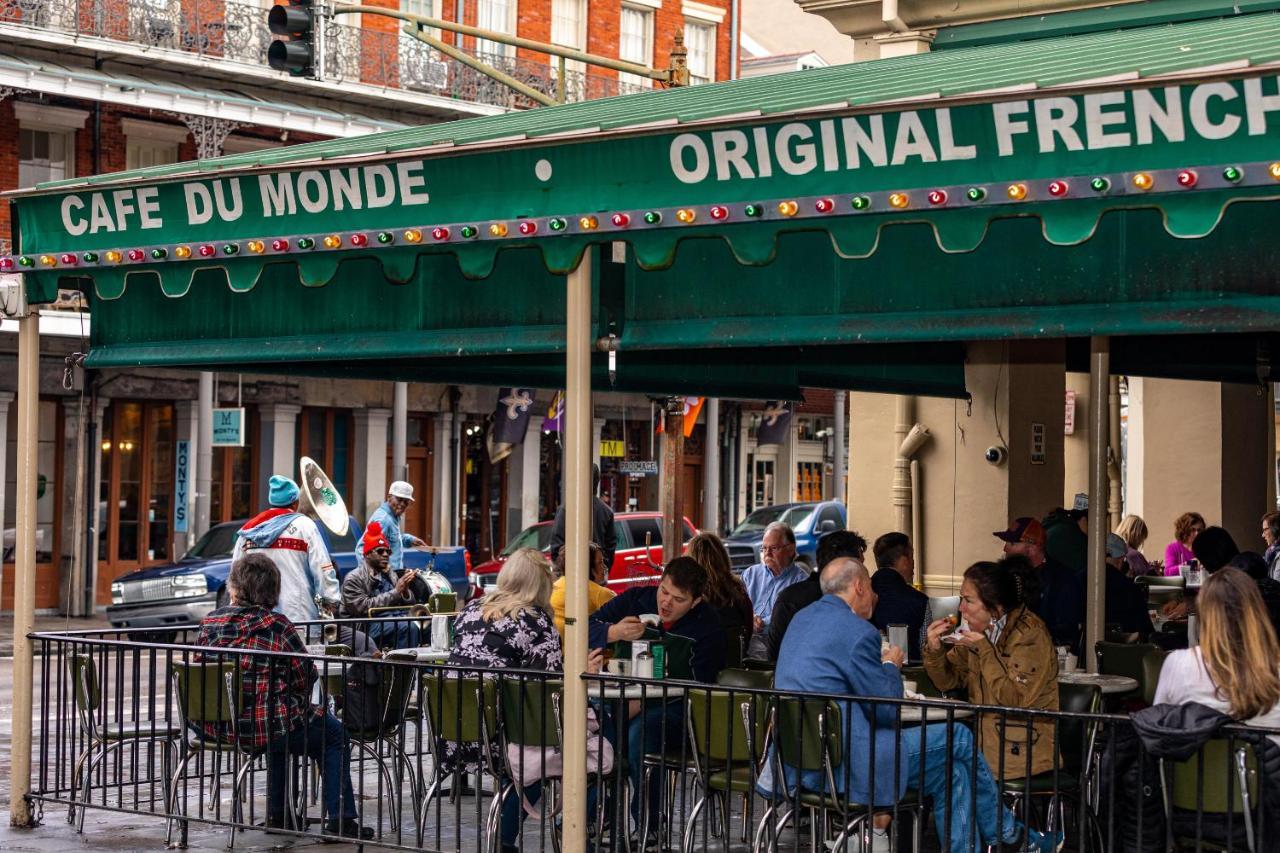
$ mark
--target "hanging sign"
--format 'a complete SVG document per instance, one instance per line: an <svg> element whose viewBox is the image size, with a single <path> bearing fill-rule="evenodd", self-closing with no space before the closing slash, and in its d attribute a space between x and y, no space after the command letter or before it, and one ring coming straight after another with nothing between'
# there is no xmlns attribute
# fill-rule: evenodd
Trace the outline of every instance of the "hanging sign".
<svg viewBox="0 0 1280 853"><path fill-rule="evenodd" d="M1073 390L1065 390L1065 402L1064 435L1073 435L1075 431L1076 401L1076 392Z"/></svg>
<svg viewBox="0 0 1280 853"><path fill-rule="evenodd" d="M617 470L621 473L636 476L644 476L657 475L658 471L658 464L656 460L626 460L619 461Z"/></svg>
<svg viewBox="0 0 1280 853"><path fill-rule="evenodd" d="M213 412L212 447L244 447L244 408L215 408Z"/></svg>
<svg viewBox="0 0 1280 853"><path fill-rule="evenodd" d="M617 458L625 456L625 443L620 440L602 440L600 443L600 457Z"/></svg>
<svg viewBox="0 0 1280 853"><path fill-rule="evenodd" d="M177 440L175 445L174 506L174 533L187 533L189 529L189 506L191 471L190 466L190 443L186 440Z"/></svg>
<svg viewBox="0 0 1280 853"><path fill-rule="evenodd" d="M1047 460L1046 445L1046 428L1044 423L1031 423L1031 445L1030 462L1034 465L1045 465Z"/></svg>

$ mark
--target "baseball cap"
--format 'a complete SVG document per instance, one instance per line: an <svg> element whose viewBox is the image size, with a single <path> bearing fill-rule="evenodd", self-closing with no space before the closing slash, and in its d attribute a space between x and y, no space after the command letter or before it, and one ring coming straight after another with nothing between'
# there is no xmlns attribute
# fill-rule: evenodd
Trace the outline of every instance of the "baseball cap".
<svg viewBox="0 0 1280 853"><path fill-rule="evenodd" d="M1125 557L1128 549L1126 542L1117 533L1110 533L1107 538L1106 543L1106 556L1113 559Z"/></svg>
<svg viewBox="0 0 1280 853"><path fill-rule="evenodd" d="M1046 542L1043 527L1039 521L1030 517L1021 517L1016 519L1007 530L993 532L994 536L1006 542L1013 543L1024 542L1042 545Z"/></svg>
<svg viewBox="0 0 1280 853"><path fill-rule="evenodd" d="M388 492L390 496L396 497L410 501L414 501L412 485L404 481L394 481L390 486Z"/></svg>

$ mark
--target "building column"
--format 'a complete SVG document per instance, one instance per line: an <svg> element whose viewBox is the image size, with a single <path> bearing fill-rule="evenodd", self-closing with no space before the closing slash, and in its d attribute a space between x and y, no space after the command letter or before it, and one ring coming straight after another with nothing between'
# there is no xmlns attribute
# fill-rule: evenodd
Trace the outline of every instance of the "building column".
<svg viewBox="0 0 1280 853"><path fill-rule="evenodd" d="M748 441L750 418L750 413L739 408L739 425L737 436L739 448L738 452L737 485L733 498L736 502L736 518L740 520L745 518L748 504L748 486L749 446Z"/></svg>
<svg viewBox="0 0 1280 853"><path fill-rule="evenodd" d="M785 442L778 445L773 500L774 504L788 503L796 500L798 481L797 469L798 455L798 419L793 415Z"/></svg>
<svg viewBox="0 0 1280 853"><path fill-rule="evenodd" d="M392 453L391 480L408 480L407 460L407 415L408 387L406 382L394 382L391 437Z"/></svg>
<svg viewBox="0 0 1280 853"><path fill-rule="evenodd" d="M8 527L5 513L10 510L6 500L7 494L7 461L8 417L10 406L15 398L14 392L0 392L0 552L3 552L3 533ZM7 578L3 578L3 562L0 558L0 589Z"/></svg>
<svg viewBox="0 0 1280 853"><path fill-rule="evenodd" d="M85 468L88 418L92 414L88 409L88 399L77 396L64 399L63 411L64 427L64 448L62 469L56 473L63 483L59 522L65 532L62 538L60 559L62 572L60 611L70 616L83 616L85 595L85 499L87 485Z"/></svg>
<svg viewBox="0 0 1280 853"><path fill-rule="evenodd" d="M508 460L508 478L507 527L509 538L538 521L541 478L540 474L541 436L543 417L531 416L528 421L524 440L514 448Z"/></svg>
<svg viewBox="0 0 1280 853"><path fill-rule="evenodd" d="M920 575L927 589L938 594L955 594L964 570L975 561L998 558L1002 545L991 533L1005 528L1013 517L1041 517L1060 504L1063 492L1062 390L1065 385L1065 345L1061 340L1029 341L969 343L964 376L973 403L917 396L915 418L932 436L915 455L921 466L920 491L913 495L922 531ZM848 491L849 527L872 536L895 529L895 508L890 499L898 440L895 436L895 395L852 392L849 401L849 480L859 485ZM1001 448L1005 456L993 463L987 460L987 448Z"/></svg>
<svg viewBox="0 0 1280 853"><path fill-rule="evenodd" d="M193 491L195 499L194 533L197 538L209 529L211 516L213 411L216 402L214 398L214 374L205 370L199 376L197 407L196 441L192 444L193 474Z"/></svg>
<svg viewBox="0 0 1280 853"><path fill-rule="evenodd" d="M105 472L102 448L104 429L105 413L111 401L108 397L97 396L95 400L92 415L96 439L91 449L91 455L93 468L91 481L87 483L95 510L88 522L88 545L90 560L86 567L87 606L92 609L97 605L97 580L101 539L107 534L105 526L108 522L105 512L105 504L101 501L103 479L109 480L109 472Z"/></svg>
<svg viewBox="0 0 1280 853"><path fill-rule="evenodd" d="M1075 494L1089 492L1090 457L1089 452L1091 409L1088 373L1067 373L1065 379L1065 391L1074 393L1073 433L1065 436L1065 392L1064 398L1064 489L1062 506L1071 508Z"/></svg>
<svg viewBox="0 0 1280 853"><path fill-rule="evenodd" d="M597 466L601 465L601 445L603 429L606 422L605 418L596 417L592 419L592 462Z"/></svg>
<svg viewBox="0 0 1280 853"><path fill-rule="evenodd" d="M1264 548L1258 533L1260 515L1273 508L1267 502L1268 478L1274 476L1274 450L1267 445L1268 398L1254 385L1130 377L1126 474L1126 511L1143 517L1151 533L1143 550L1149 559L1162 559L1164 546L1173 539L1173 523L1184 511L1200 512L1208 525L1221 525L1229 531L1241 549L1259 551Z"/></svg>
<svg viewBox="0 0 1280 853"><path fill-rule="evenodd" d="M714 533L719 533L721 528L721 488L721 455L719 398L707 398L704 405L706 419L705 428L703 477L703 528Z"/></svg>
<svg viewBox="0 0 1280 853"><path fill-rule="evenodd" d="M184 440L188 441L190 467L189 471L188 504L187 508L188 530L187 534L175 534L175 553L181 553L193 545L198 537L195 511L197 503L196 487L197 463L196 456L202 431L199 419L198 401L184 400L175 402L175 440ZM177 548L177 542L185 543L185 548ZM210 488L212 488L212 471L209 472ZM210 494L210 507L212 504L212 495Z"/></svg>
<svg viewBox="0 0 1280 853"><path fill-rule="evenodd" d="M433 488L432 515L434 531L433 544L440 547L454 545L457 531L452 504L452 482L455 475L454 456L451 445L452 431L452 415L447 412L434 413L432 418L434 458L432 469Z"/></svg>
<svg viewBox="0 0 1280 853"><path fill-rule="evenodd" d="M354 431L353 441L354 451L352 463L354 475L349 507L362 522L367 520L370 514L383 500L387 487L387 464L388 426L393 410L382 408L355 409L353 413Z"/></svg>
<svg viewBox="0 0 1280 853"><path fill-rule="evenodd" d="M271 475L276 474L296 479L298 468L298 458L296 446L297 419L303 409L298 404L276 404L259 405L261 443L259 459L259 487L258 505L264 507L269 506L269 489L268 482Z"/></svg>

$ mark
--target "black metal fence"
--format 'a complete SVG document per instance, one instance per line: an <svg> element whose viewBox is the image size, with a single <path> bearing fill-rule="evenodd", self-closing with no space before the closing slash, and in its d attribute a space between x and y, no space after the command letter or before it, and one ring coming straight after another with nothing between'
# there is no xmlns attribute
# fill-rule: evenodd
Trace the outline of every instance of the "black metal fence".
<svg viewBox="0 0 1280 853"><path fill-rule="evenodd" d="M585 802L564 802L561 793L561 682L555 673L451 667L408 651L375 658L356 656L362 622L301 625L308 654L195 647L194 632L180 632L170 644L148 643L145 632L100 631L34 634L38 688L33 798L46 813L56 806L76 823L92 808L153 817L175 843L184 845L190 823L225 827L233 843L240 831L351 837L362 826L371 834L361 842L393 849L469 850L558 849L563 810L585 816L594 849L771 850L923 850L1034 849L1038 833L1061 834L1066 848L1113 851L1182 849L1276 850L1273 732L1228 725L1180 761L1149 752L1127 714L1103 713L1097 688L1063 687L1061 712L968 705L945 698L910 701L775 691L768 671L726 670L717 685L592 674L589 678L588 795Z"/></svg>

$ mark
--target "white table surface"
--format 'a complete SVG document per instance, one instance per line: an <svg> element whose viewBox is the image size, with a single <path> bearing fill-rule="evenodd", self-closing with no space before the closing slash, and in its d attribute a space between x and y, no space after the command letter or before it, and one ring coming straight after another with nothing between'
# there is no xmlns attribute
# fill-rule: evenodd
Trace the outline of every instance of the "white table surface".
<svg viewBox="0 0 1280 853"><path fill-rule="evenodd" d="M904 725L915 724L926 722L945 722L951 719L957 720L972 717L975 713L965 702L955 702L953 708L949 708L933 706L901 706L901 720Z"/></svg>
<svg viewBox="0 0 1280 853"><path fill-rule="evenodd" d="M415 654L419 662L446 662L450 656L451 651L447 649L440 649L428 646L402 650Z"/></svg>
<svg viewBox="0 0 1280 853"><path fill-rule="evenodd" d="M1139 682L1135 679L1128 676L1090 673L1083 671L1075 671L1067 673L1060 672L1057 680L1061 683L1078 684L1090 684L1098 686L1103 694L1118 694L1131 692L1139 687Z"/></svg>
<svg viewBox="0 0 1280 853"><path fill-rule="evenodd" d="M673 699L683 697L685 692L683 688L665 684L658 679L649 684L634 684L592 683L588 684L588 699L601 698L609 700L634 699L648 699L652 700Z"/></svg>

